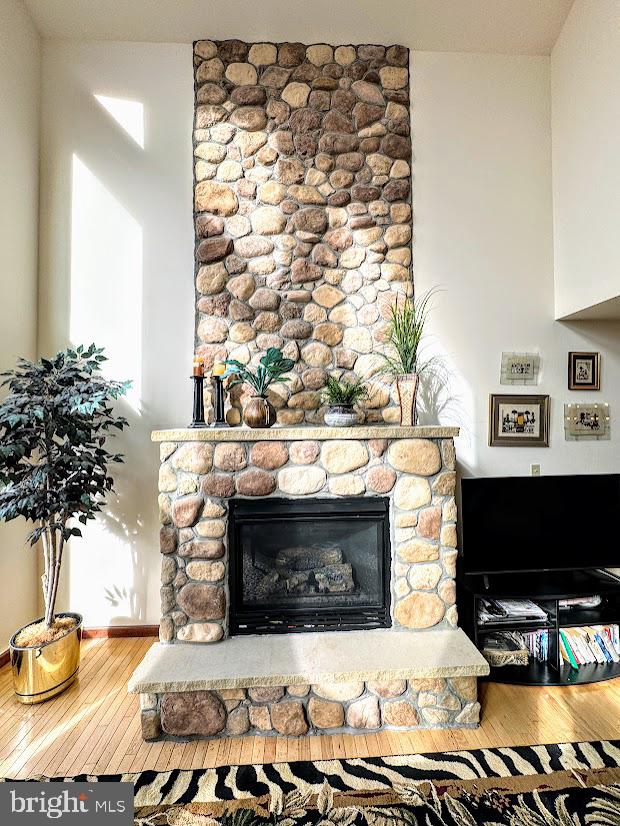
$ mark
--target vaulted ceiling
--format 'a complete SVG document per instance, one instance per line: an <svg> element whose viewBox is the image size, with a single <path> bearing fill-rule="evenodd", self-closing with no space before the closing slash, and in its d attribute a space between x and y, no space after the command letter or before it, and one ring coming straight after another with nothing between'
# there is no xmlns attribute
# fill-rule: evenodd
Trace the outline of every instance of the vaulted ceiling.
<svg viewBox="0 0 620 826"><path fill-rule="evenodd" d="M360 43L373 42L388 44L398 42L417 50L545 55L550 53L574 0L261 0L255 3L248 0L42 0L24 0L43 36L54 38L170 42L186 42L205 37L220 39L237 37L250 41L300 40L304 42Z"/></svg>

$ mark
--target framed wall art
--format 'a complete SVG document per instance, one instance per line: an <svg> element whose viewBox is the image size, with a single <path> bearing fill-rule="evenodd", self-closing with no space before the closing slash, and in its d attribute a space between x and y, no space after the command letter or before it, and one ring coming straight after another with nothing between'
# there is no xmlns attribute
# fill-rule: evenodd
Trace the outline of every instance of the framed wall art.
<svg viewBox="0 0 620 826"><path fill-rule="evenodd" d="M537 385L538 383L540 364L540 355L535 353L502 352L500 383L503 385Z"/></svg>
<svg viewBox="0 0 620 826"><path fill-rule="evenodd" d="M569 352L568 357L568 390L583 390L596 391L600 390L600 354L596 352Z"/></svg>
<svg viewBox="0 0 620 826"><path fill-rule="evenodd" d="M489 446L524 447L528 446L539 447L549 447L550 400L548 395L512 395L492 394L490 398L489 415Z"/></svg>
<svg viewBox="0 0 620 826"><path fill-rule="evenodd" d="M565 440L570 441L595 440L604 440L610 438L610 408L608 403L592 403L576 404L566 403L564 407L564 418Z"/></svg>

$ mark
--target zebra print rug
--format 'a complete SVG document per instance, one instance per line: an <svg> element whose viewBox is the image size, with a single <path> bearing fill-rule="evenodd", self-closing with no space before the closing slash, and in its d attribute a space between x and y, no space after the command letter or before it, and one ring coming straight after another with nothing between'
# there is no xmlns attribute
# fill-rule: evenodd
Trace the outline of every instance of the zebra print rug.
<svg viewBox="0 0 620 826"><path fill-rule="evenodd" d="M135 783L135 808L198 803L218 804L262 798L280 799L284 797L320 795L326 784L334 794L382 794L413 787L425 782L462 785L487 779L486 785L497 779L543 776L544 785L551 787L550 776L556 774L577 776L581 772L609 776L609 770L620 769L620 740L498 748L337 760L288 762L260 765L239 765L200 770L144 771L137 774L122 774L98 776L80 775L70 778L31 778L37 780L86 782L107 781L127 781Z"/></svg>

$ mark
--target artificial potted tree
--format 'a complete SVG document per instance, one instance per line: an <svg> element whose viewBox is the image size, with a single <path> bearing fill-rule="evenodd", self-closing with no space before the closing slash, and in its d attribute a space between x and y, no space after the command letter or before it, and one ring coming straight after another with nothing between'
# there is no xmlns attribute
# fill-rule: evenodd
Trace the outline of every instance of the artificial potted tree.
<svg viewBox="0 0 620 826"><path fill-rule="evenodd" d="M429 310L429 302L436 290L432 288L418 299L400 295L390 306L388 322L385 335L386 352L381 354L386 364L386 372L392 375L396 380L400 409L400 426L410 426L416 424L416 404L419 376L429 363L421 361L421 343Z"/></svg>
<svg viewBox="0 0 620 826"><path fill-rule="evenodd" d="M324 414L324 420L327 425L333 427L345 427L357 424L358 414L355 409L355 404L367 396L367 391L362 378L357 378L353 381L339 380L328 374L323 392L322 402L328 406Z"/></svg>
<svg viewBox="0 0 620 826"><path fill-rule="evenodd" d="M76 520L84 525L101 510L107 493L113 489L113 480L108 471L108 464L122 462L121 454L108 451L105 446L111 430L122 430L127 424L126 419L113 413L112 402L126 393L130 383L106 380L100 373L102 363L106 360L102 349L93 346L64 350L52 358L34 362L20 359L16 368L1 375L10 392L0 405L0 519L8 521L21 516L35 525L28 537L31 546L41 542L44 564L42 581L45 615L16 632L9 642L15 692L21 703L38 703L57 695L75 680L79 666L82 617L76 613L55 611L63 552L69 538L82 536Z"/></svg>
<svg viewBox="0 0 620 826"><path fill-rule="evenodd" d="M237 360L230 359L225 362L227 366L223 378L232 377L229 388L246 383L254 391L252 396L243 409L243 420L246 425L252 428L269 428L276 422L276 411L267 397L268 389L272 383L285 383L289 379L285 376L294 366L293 360L284 357L279 348L269 348L261 359L255 371Z"/></svg>

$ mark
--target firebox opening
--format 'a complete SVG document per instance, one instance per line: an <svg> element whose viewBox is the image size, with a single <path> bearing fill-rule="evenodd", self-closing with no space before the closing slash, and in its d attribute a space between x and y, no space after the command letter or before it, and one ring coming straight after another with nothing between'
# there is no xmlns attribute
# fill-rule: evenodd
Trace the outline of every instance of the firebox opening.
<svg viewBox="0 0 620 826"><path fill-rule="evenodd" d="M271 499L255 500L237 499L230 502L229 527L231 615L230 634L275 633L327 630L347 630L390 626L390 555L389 500L385 498L297 499Z"/></svg>

